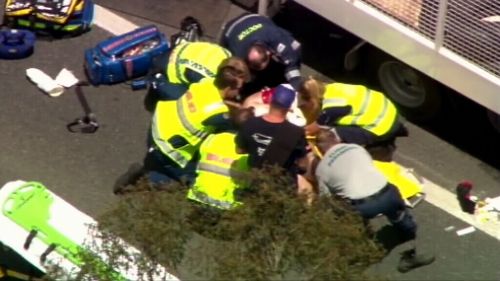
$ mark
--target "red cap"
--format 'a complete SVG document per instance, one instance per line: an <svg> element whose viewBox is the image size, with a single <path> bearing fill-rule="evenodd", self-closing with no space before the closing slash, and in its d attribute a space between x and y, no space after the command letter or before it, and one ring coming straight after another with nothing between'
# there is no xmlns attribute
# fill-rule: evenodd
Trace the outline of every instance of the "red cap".
<svg viewBox="0 0 500 281"><path fill-rule="evenodd" d="M472 189L473 185L474 184L470 181L468 180L464 180L462 181L457 185L470 189Z"/></svg>

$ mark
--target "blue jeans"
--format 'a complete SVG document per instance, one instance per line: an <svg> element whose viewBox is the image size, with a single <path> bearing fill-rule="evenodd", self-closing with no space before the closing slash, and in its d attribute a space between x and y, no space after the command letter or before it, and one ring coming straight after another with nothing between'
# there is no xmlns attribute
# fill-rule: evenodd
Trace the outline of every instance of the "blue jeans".
<svg viewBox="0 0 500 281"><path fill-rule="evenodd" d="M156 184L167 184L175 181L183 183L189 186L193 184L196 177L196 168L199 156L195 155L184 168L180 167L177 163L157 149L151 149L148 153L145 160L147 172L147 176L151 183Z"/></svg>
<svg viewBox="0 0 500 281"><path fill-rule="evenodd" d="M402 197L398 189L393 184L388 184L388 189L384 192L374 197L359 203L353 202L353 206L361 215L364 219L370 219L380 214L385 215L391 223L393 225L402 231L406 239L415 239L417 227L416 223L411 214L408 210Z"/></svg>

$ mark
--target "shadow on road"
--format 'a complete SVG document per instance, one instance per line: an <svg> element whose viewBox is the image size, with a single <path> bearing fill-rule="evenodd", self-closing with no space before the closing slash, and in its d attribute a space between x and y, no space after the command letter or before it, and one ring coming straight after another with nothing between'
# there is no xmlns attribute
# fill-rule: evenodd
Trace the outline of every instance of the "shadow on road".
<svg viewBox="0 0 500 281"><path fill-rule="evenodd" d="M405 243L409 241L410 240L405 240L401 238L401 232L399 231L394 227L390 225L386 225L377 231L377 232L375 236L375 240L382 245L383 248L387 251L386 255L389 255L392 250L398 246Z"/></svg>
<svg viewBox="0 0 500 281"><path fill-rule="evenodd" d="M500 171L500 132L496 132L492 125L489 122L486 110L476 103L457 93L453 92L448 94L447 99L447 103L443 109L443 114L431 122L424 124L420 124L421 127L443 140L452 144L461 150L475 157Z"/></svg>

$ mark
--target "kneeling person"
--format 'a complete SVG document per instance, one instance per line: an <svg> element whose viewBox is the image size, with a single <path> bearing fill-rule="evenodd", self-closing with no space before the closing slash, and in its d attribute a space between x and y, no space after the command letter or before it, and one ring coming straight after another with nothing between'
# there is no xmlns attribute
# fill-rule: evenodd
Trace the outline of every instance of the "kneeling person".
<svg viewBox="0 0 500 281"><path fill-rule="evenodd" d="M226 49L216 44L205 42L185 42L175 47L168 56L162 58L155 62L152 73L156 73L151 84L151 90L162 100L175 100L182 96L188 88L190 84L198 82L204 78L211 78L215 77L218 68L223 61L231 56L231 53Z"/></svg>
<svg viewBox="0 0 500 281"><path fill-rule="evenodd" d="M242 173L249 170L247 163L247 155L237 154L235 144L235 134L227 132L227 133L214 134L208 137L200 146L200 159L197 168L197 177L187 196L191 200L223 210L228 210L242 204L235 199L235 190L241 186L237 179Z"/></svg>
<svg viewBox="0 0 500 281"><path fill-rule="evenodd" d="M414 240L416 236L417 226L397 188L388 182L384 176L376 169L368 152L361 145L340 143L339 139L331 130L321 130L316 137L316 145L323 156L316 169L316 174L320 196L335 194L347 200L361 215L364 219L369 220L380 214L385 215L393 225L399 229L404 240ZM435 260L433 256L416 255L415 247L404 253L398 267L399 272L406 272L414 268L430 264Z"/></svg>

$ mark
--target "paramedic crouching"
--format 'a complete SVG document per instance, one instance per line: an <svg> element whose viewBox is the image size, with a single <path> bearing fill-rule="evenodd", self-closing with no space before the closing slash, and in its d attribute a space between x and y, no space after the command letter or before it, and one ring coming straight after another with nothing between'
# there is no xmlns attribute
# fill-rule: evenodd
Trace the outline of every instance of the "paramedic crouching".
<svg viewBox="0 0 500 281"><path fill-rule="evenodd" d="M218 45L207 42L185 42L175 47L168 55L163 56L156 61L152 71L155 75L151 82L151 89L152 93L156 94L160 100L176 100L182 96L188 89L191 84L199 82L204 78L214 78L221 63L229 58L231 54L228 50Z"/></svg>
<svg viewBox="0 0 500 281"><path fill-rule="evenodd" d="M385 215L393 225L399 229L404 240L415 240L417 228L416 223L406 207L405 203L397 188L388 182L384 176L374 167L372 158L361 145L340 143L339 139L333 131L323 129L316 135L316 145L323 156L316 169L316 174L320 196L328 196L334 194L347 200L364 219L369 220L380 214ZM434 261L434 256L417 255L414 245L410 250L404 252L397 269L403 273L418 267L428 265Z"/></svg>
<svg viewBox="0 0 500 281"><path fill-rule="evenodd" d="M225 47L235 56L245 59L254 76L253 82L245 84L244 96L254 93L260 90L264 87L273 87L287 81L297 90L302 80L300 71L301 63L301 44L294 38L290 32L278 26L270 19L262 15L245 13L225 23L220 40L221 46Z"/></svg>

